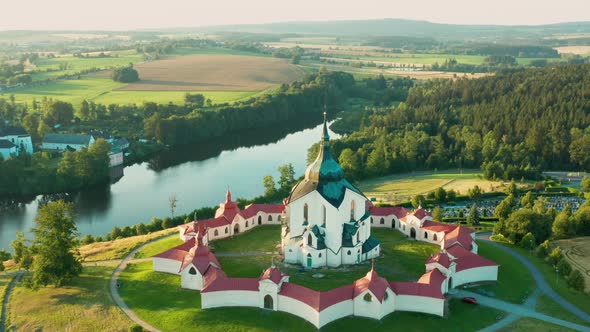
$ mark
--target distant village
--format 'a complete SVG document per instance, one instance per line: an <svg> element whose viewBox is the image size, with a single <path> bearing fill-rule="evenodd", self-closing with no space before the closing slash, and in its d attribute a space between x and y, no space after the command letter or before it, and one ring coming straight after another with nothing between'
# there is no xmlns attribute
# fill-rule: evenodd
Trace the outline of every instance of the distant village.
<svg viewBox="0 0 590 332"><path fill-rule="evenodd" d="M6 126L0 128L0 154L4 160L17 156L23 153L32 154L36 149L42 151L60 154L66 151L77 151L83 148L88 148L98 139L103 139L111 145L111 152L109 153L110 167L118 166L123 164L130 144L126 138L119 137L115 137L109 133L98 130L92 130L87 134L71 134L49 133L45 135L40 145L35 147L32 141L31 135L23 128L19 126Z"/></svg>

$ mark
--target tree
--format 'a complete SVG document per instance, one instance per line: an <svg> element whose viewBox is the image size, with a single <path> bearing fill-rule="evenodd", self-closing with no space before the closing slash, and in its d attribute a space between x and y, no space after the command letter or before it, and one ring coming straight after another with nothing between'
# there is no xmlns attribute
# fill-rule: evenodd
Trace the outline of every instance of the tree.
<svg viewBox="0 0 590 332"><path fill-rule="evenodd" d="M451 201L451 202L455 200L457 195L456 191L452 189L451 189L446 192L446 197L447 201Z"/></svg>
<svg viewBox="0 0 590 332"><path fill-rule="evenodd" d="M473 204L470 209L469 214L467 217L467 220L466 220L469 225L479 225L479 212L478 212L476 204Z"/></svg>
<svg viewBox="0 0 590 332"><path fill-rule="evenodd" d="M90 244L94 242L94 239L92 235L88 234L87 233L80 241L80 243L84 245Z"/></svg>
<svg viewBox="0 0 590 332"><path fill-rule="evenodd" d="M339 163L344 170L347 177L351 179L356 179L360 175L361 165L360 161L356 153L350 148L345 148L347 149L342 150L338 159Z"/></svg>
<svg viewBox="0 0 590 332"><path fill-rule="evenodd" d="M21 231L17 231L16 234L16 238L11 243L11 247L13 248L14 252L13 259L16 264L19 264L25 255L28 250L28 248L26 244L27 241L23 232Z"/></svg>
<svg viewBox="0 0 590 332"><path fill-rule="evenodd" d="M115 81L124 83L128 83L135 82L139 80L139 76L138 71L134 69L132 64L128 64L130 65L123 67L115 68L112 73L112 79Z"/></svg>
<svg viewBox="0 0 590 332"><path fill-rule="evenodd" d="M70 281L73 277L78 276L82 269L82 265L78 257L73 252L78 235L74 217L73 205L62 200L50 202L40 208L37 216L35 220L36 225L34 229L33 227L35 252L36 256L33 264L34 270L32 280L33 287L45 286L48 284L52 284L58 287Z"/></svg>
<svg viewBox="0 0 590 332"><path fill-rule="evenodd" d="M482 194L482 191L480 187L476 185L468 190L468 197L471 199L477 199L481 198Z"/></svg>
<svg viewBox="0 0 590 332"><path fill-rule="evenodd" d="M138 324L133 324L135 325L130 326L128 330L130 332L140 332L144 331L143 327L142 326Z"/></svg>
<svg viewBox="0 0 590 332"><path fill-rule="evenodd" d="M499 203L496 207L494 211L494 216L500 219L501 220L507 219L510 215L512 211L512 207L509 201L510 200L505 199Z"/></svg>
<svg viewBox="0 0 590 332"><path fill-rule="evenodd" d="M5 268L4 264L1 260L0 262L0 272L4 272Z"/></svg>
<svg viewBox="0 0 590 332"><path fill-rule="evenodd" d="M279 187L280 185L280 190L288 192L295 183L295 179L294 178L295 172L292 164L288 163L289 164L282 165L278 167L278 172L279 170L280 176L278 181Z"/></svg>
<svg viewBox="0 0 590 332"><path fill-rule="evenodd" d="M49 103L47 109L44 114L43 119L45 123L51 127L57 124L67 125L70 124L74 117L74 109L71 103L64 102L56 100ZM41 134L41 130L38 130L40 136Z"/></svg>
<svg viewBox="0 0 590 332"><path fill-rule="evenodd" d="M436 221L442 222L443 220L442 211L441 207L437 205L433 210L432 213L432 219Z"/></svg>
<svg viewBox="0 0 590 332"><path fill-rule="evenodd" d="M83 100L78 111L78 114L81 120L85 121L89 119L90 115L90 110L88 101L84 100Z"/></svg>
<svg viewBox="0 0 590 332"><path fill-rule="evenodd" d="M110 233L110 239L113 240L114 240L123 236L122 232L120 228L116 226L115 225Z"/></svg>
<svg viewBox="0 0 590 332"><path fill-rule="evenodd" d="M552 232L555 237L559 239L571 237L575 235L575 223L573 217L572 219L571 210L569 203L557 216L552 226Z"/></svg>
<svg viewBox="0 0 590 332"><path fill-rule="evenodd" d="M546 258L550 251L549 245L549 242L550 241L546 240L538 246L535 251L536 256L542 258Z"/></svg>
<svg viewBox="0 0 590 332"><path fill-rule="evenodd" d="M531 250L535 247L536 243L536 241L534 235L530 232L529 232L524 236L523 236L519 244L521 248L531 249Z"/></svg>
<svg viewBox="0 0 590 332"><path fill-rule="evenodd" d="M546 261L551 264L551 265L556 266L559 261L563 258L561 248L558 246L556 246L546 258Z"/></svg>
<svg viewBox="0 0 590 332"><path fill-rule="evenodd" d="M511 181L509 185L506 190L506 194L509 195L513 195L511 196L516 197L518 194L517 187L514 181Z"/></svg>
<svg viewBox="0 0 590 332"><path fill-rule="evenodd" d="M265 188L265 196L269 197L273 197L276 193L276 187L274 179L272 175L265 175L263 179L263 185Z"/></svg>
<svg viewBox="0 0 590 332"><path fill-rule="evenodd" d="M528 191L521 199L520 202L523 207L528 208L532 208L533 204L534 204L534 200L532 196L532 191Z"/></svg>
<svg viewBox="0 0 590 332"><path fill-rule="evenodd" d="M414 208L425 206L426 202L426 200L423 195L417 195L413 197L411 202Z"/></svg>
<svg viewBox="0 0 590 332"><path fill-rule="evenodd" d="M570 275L572 269L571 265L566 261L568 260L564 258L566 257L562 257L558 262L556 267L559 271L560 274L566 276Z"/></svg>
<svg viewBox="0 0 590 332"><path fill-rule="evenodd" d="M12 257L11 253L5 250L6 249L1 249L0 252L0 262L10 260Z"/></svg>
<svg viewBox="0 0 590 332"><path fill-rule="evenodd" d="M444 188L440 187L438 187L434 192L434 197L438 202L442 202L446 201L447 195L447 193Z"/></svg>
<svg viewBox="0 0 590 332"><path fill-rule="evenodd" d="M178 201L175 194L172 194L169 198L169 207L171 214L172 218L174 218L174 214L176 206ZM164 227L167 228L169 227Z"/></svg>
<svg viewBox="0 0 590 332"><path fill-rule="evenodd" d="M186 93L184 97L185 104L189 104L193 107L197 108L201 108L203 107L205 103L205 99L204 95L200 94L196 94Z"/></svg>
<svg viewBox="0 0 590 332"><path fill-rule="evenodd" d="M148 230L145 224L143 222L139 224L138 224L136 228L136 233L139 235L144 235L148 233Z"/></svg>
<svg viewBox="0 0 590 332"><path fill-rule="evenodd" d="M582 191L586 192L590 192L590 178L586 176L585 175L582 179L581 183Z"/></svg>
<svg viewBox="0 0 590 332"><path fill-rule="evenodd" d="M579 271L579 270L576 269L572 270L567 279L567 283L569 287L575 290L583 292L585 289L585 282L583 274Z"/></svg>
<svg viewBox="0 0 590 332"><path fill-rule="evenodd" d="M521 209L512 213L508 218L504 220L504 226L503 235L509 237L514 235L515 243L518 243L529 231L537 241L543 241L549 238L551 231L551 223L552 221L549 216L545 214L541 214L529 209Z"/></svg>

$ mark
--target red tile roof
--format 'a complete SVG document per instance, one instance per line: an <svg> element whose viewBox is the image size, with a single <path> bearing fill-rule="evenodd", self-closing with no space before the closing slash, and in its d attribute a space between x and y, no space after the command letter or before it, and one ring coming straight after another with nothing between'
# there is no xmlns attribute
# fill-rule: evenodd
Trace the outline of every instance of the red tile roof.
<svg viewBox="0 0 590 332"><path fill-rule="evenodd" d="M454 245L446 250L453 256L457 258L453 261L456 263L456 272L458 272L469 269L474 268L488 266L498 266L498 264L474 253L465 249L458 244Z"/></svg>
<svg viewBox="0 0 590 332"><path fill-rule="evenodd" d="M411 282L391 282L390 286L396 295L401 295L420 296L433 298L444 299L444 297L439 287L434 286L427 284Z"/></svg>
<svg viewBox="0 0 590 332"><path fill-rule="evenodd" d="M213 264L221 269L221 266L214 254L210 252L209 247L204 245L201 241L198 241L198 244L189 250L189 251L185 256L182 264L180 268L179 272L184 270L188 266L192 263L203 276L210 265Z"/></svg>
<svg viewBox="0 0 590 332"><path fill-rule="evenodd" d="M441 223L429 220L425 220L421 228L425 230L427 230L435 232L445 232L445 233L453 231L454 229L458 227L459 226L449 224Z"/></svg>
<svg viewBox="0 0 590 332"><path fill-rule="evenodd" d="M237 214L240 214L240 210L236 203L231 199L231 192L228 190L226 194L226 199L224 202L220 203L219 207L216 211L215 214L215 218L224 217L229 221L231 222Z"/></svg>
<svg viewBox="0 0 590 332"><path fill-rule="evenodd" d="M402 207L378 207L372 206L371 208L370 206L370 211L371 215L376 216L386 216L395 215L398 219L403 217L407 215L410 211Z"/></svg>
<svg viewBox="0 0 590 332"><path fill-rule="evenodd" d="M264 212L268 214L281 214L284 210L285 206L281 204L251 204L247 206L242 212L242 216L247 219L254 216L260 212Z"/></svg>
<svg viewBox="0 0 590 332"><path fill-rule="evenodd" d="M184 258L191 248L194 247L196 242L194 238L191 239L178 246L175 247L156 255L152 256L153 257L163 258L176 260L182 262Z"/></svg>
<svg viewBox="0 0 590 332"><path fill-rule="evenodd" d="M431 215L427 212L427 211L421 208L417 208L413 213L414 216L421 220L426 217Z"/></svg>
<svg viewBox="0 0 590 332"><path fill-rule="evenodd" d="M255 278L229 278L224 275L216 277L213 281L202 288L201 293L213 292L220 291L258 291L259 285L259 280ZM213 270L217 270L211 267L208 271Z"/></svg>
<svg viewBox="0 0 590 332"><path fill-rule="evenodd" d="M352 300L353 292L353 286L349 285L336 288L328 291L320 292L295 284L289 283L284 283L279 294L299 301L306 304L317 311L321 311L335 304L348 300Z"/></svg>
<svg viewBox="0 0 590 332"><path fill-rule="evenodd" d="M354 296L355 298L360 295L367 290L370 290L377 298L381 303L385 295L387 288L389 288L389 284L387 280L379 276L376 271L372 268L364 277L355 281L354 286Z"/></svg>
<svg viewBox="0 0 590 332"><path fill-rule="evenodd" d="M273 266L264 271L260 278L260 280L270 280L273 282L278 285L283 278L287 276L287 275L283 273L277 268Z"/></svg>
<svg viewBox="0 0 590 332"><path fill-rule="evenodd" d="M473 240L471 234L475 232L470 229L464 227L458 226L452 231L446 234L444 238L444 244L445 248L448 248L454 244L458 243L466 249L471 251Z"/></svg>
<svg viewBox="0 0 590 332"><path fill-rule="evenodd" d="M226 218L222 216L221 217L203 220L198 222L200 223L204 223L204 225L208 228L213 228L225 226L232 224Z"/></svg>
<svg viewBox="0 0 590 332"><path fill-rule="evenodd" d="M430 264L437 263L446 268L450 268L449 267L451 263L451 260L447 254L445 253L437 253L437 254L430 256L426 263L426 264Z"/></svg>

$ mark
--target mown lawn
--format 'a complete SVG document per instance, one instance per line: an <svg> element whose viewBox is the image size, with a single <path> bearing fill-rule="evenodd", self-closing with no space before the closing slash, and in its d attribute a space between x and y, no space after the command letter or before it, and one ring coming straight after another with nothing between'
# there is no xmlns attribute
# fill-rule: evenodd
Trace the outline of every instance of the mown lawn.
<svg viewBox="0 0 590 332"><path fill-rule="evenodd" d="M178 235L176 231L173 234L169 236L148 245L141 250L136 253L135 258L148 258L163 252L167 250L177 246L183 243L183 242Z"/></svg>
<svg viewBox="0 0 590 332"><path fill-rule="evenodd" d="M529 332L533 331L554 332L571 332L576 331L562 326L553 324L543 321L531 318L520 318L506 327L498 331L503 332Z"/></svg>
<svg viewBox="0 0 590 332"><path fill-rule="evenodd" d="M498 279L497 283L481 286L471 289L473 291L483 290L485 296L488 291L488 294L502 300L518 304L522 304L529 294L533 292L535 285L533 277L528 271L517 259L503 251L497 249L483 241L476 241L479 247L478 252L480 255L493 261L499 264Z"/></svg>
<svg viewBox="0 0 590 332"><path fill-rule="evenodd" d="M229 238L219 240L211 241L210 245L216 253L230 253L253 252L274 252L278 250L277 245L280 245L281 225L265 225L263 226L259 226L242 234Z"/></svg>
<svg viewBox="0 0 590 332"><path fill-rule="evenodd" d="M11 296L9 305L10 325L7 330L14 329L20 331L127 331L132 322L126 316L113 302L109 293L108 284L114 269L114 266L85 267L80 277L74 279L73 284L60 288L56 288L51 286L42 288L36 291L24 287L21 282L17 286Z"/></svg>
<svg viewBox="0 0 590 332"><path fill-rule="evenodd" d="M577 316L564 309L558 304L548 297L544 295L540 295L539 300L537 304L536 311L554 317L575 323L583 325L588 325L588 323L581 319Z"/></svg>
<svg viewBox="0 0 590 332"><path fill-rule="evenodd" d="M271 312L255 308L224 308L200 310L200 292L179 289L180 280L178 276L152 271L151 263L145 262L132 265L121 274L122 287L120 289L120 294L129 306L143 319L163 331L192 331L196 330L209 332L246 331L317 331L313 326L302 319L286 313L278 312ZM476 331L493 323L500 312L480 306L472 306L456 300L450 300L450 315L445 318L424 314L400 312L393 313L380 321L355 317L342 319L325 326L321 331L345 331L360 330L383 331L403 330L410 331L425 331Z"/></svg>

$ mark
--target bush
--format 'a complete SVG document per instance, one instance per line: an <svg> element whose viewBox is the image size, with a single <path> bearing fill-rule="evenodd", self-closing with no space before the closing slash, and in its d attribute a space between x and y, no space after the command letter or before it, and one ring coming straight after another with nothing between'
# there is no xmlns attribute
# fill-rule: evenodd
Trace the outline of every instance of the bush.
<svg viewBox="0 0 590 332"><path fill-rule="evenodd" d="M131 326L130 326L128 330L130 332L142 332L143 330L142 326L138 325L139 324L135 324Z"/></svg>
<svg viewBox="0 0 590 332"><path fill-rule="evenodd" d="M585 289L585 281L584 277L580 271L578 270L572 270L567 279L567 283L570 288L583 292Z"/></svg>
<svg viewBox="0 0 590 332"><path fill-rule="evenodd" d="M552 265L552 266L556 266L558 262L562 259L562 255L561 248L558 246L557 245L546 258L546 261Z"/></svg>
<svg viewBox="0 0 590 332"><path fill-rule="evenodd" d="M520 247L525 248L532 249L536 243L535 240L535 238L531 232L529 232L521 239L520 244L519 242Z"/></svg>
<svg viewBox="0 0 590 332"><path fill-rule="evenodd" d="M4 263L0 261L0 272L4 272L5 268Z"/></svg>
<svg viewBox="0 0 590 332"><path fill-rule="evenodd" d="M570 264L568 263L566 259L562 257L562 258L557 264L557 268L559 271L559 273L565 276L570 275L571 271L572 273L572 268Z"/></svg>
<svg viewBox="0 0 590 332"><path fill-rule="evenodd" d="M497 234L490 236L490 238L492 241L504 243L509 243L509 240L501 234Z"/></svg>
<svg viewBox="0 0 590 332"><path fill-rule="evenodd" d="M134 69L132 65L130 64L131 65L125 67L115 68L112 73L112 79L115 81L124 83L128 83L135 82L139 80L139 76L138 72Z"/></svg>
<svg viewBox="0 0 590 332"><path fill-rule="evenodd" d="M86 234L81 240L80 243L83 245L85 245L93 243L95 239L90 234Z"/></svg>
<svg viewBox="0 0 590 332"><path fill-rule="evenodd" d="M546 258L549 253L549 242L550 241L546 240L538 246L535 251L536 256L540 258Z"/></svg>

